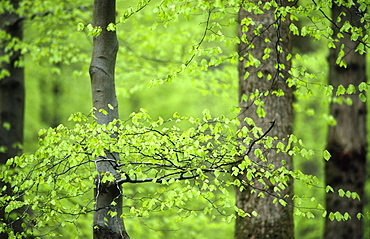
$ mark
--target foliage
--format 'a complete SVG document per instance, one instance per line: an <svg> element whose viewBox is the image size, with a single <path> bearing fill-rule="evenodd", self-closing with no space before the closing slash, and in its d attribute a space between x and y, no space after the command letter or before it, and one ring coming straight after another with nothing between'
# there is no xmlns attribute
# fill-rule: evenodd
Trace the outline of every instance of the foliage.
<svg viewBox="0 0 370 239"><path fill-rule="evenodd" d="M241 190L245 184L252 185L257 180L264 183L265 188L256 188L254 192L263 197L269 187L274 189L277 203L285 205L285 195L278 195L289 178L293 178L305 188L293 195L296 208L295 215L302 217L328 216L332 220L348 220L348 214L327 213L316 195L308 196L306 187L317 189L321 194L332 191L314 176L317 172L288 171L284 168L260 167L259 162L249 161L248 154L258 155L261 161L266 161L263 151L253 149L255 144L260 144L266 149L277 146L282 153L289 153L298 159L313 158L318 161L322 156L327 160L330 156L321 150L312 151L311 146L304 147L301 137L308 137L300 129L295 130L299 137L291 135L284 139L271 138L249 119L250 129L236 130L238 123L234 117L212 117L206 109L200 117L184 117L176 113L171 117L160 117L153 121L144 109L131 114L128 120L119 120L107 125L98 125L85 116L76 113L71 117L72 123L42 130L39 134L39 147L35 153L10 159L1 171L0 177L11 183L16 195L0 195L0 206L5 207L8 212L26 205L33 213L21 215L27 219L29 232L38 235L47 234L56 227L64 226L68 223L78 225L85 214L93 211L92 182L95 178L94 165L98 160L114 162L104 156L106 150L119 153L122 159L116 166L122 176L120 184L135 184L124 188L125 202L125 217L155 217L156 213L175 209L181 219L203 213L212 217L220 216L229 223L235 216L235 212L244 216L255 216L259 212L244 212L234 207L234 203L230 196L235 187ZM138 95L150 85L152 92L167 83L190 82L205 94L225 92L235 88L232 78L236 75L234 67L239 58L234 46L240 41L235 34L236 23L235 14L239 8L240 1L204 1L186 2L173 0L128 2L134 7L119 2L118 23L109 27L117 30L121 44L118 60L117 73L119 92L126 97ZM65 65L86 64L88 50L77 43L87 40L76 29L90 36L95 29L89 24L91 4L84 1L58 1L57 5L47 1L23 1L23 6L18 11L23 17L30 34L23 43L15 39L10 42L9 49L21 49L26 56L26 62L37 61L44 67L50 67L56 76L66 69ZM340 34L334 35L330 26L340 19L330 19L328 12L332 4L349 5L353 2L321 0L294 2L289 6L281 8L275 0L257 4L249 3L246 10L261 15L265 9L275 8L277 18L289 17L293 21L290 26L291 34L313 39L328 47L317 49L323 52L328 48L345 47L334 44L344 35L350 35L352 40L359 42L355 51L364 54L369 44L368 23L364 31L349 22L342 27ZM323 71L311 65L318 60L297 53L287 56L294 61L288 81L296 90L297 103L295 109L303 114L317 116L318 111L327 124L335 124L334 119L314 103L333 100L350 104L346 96L358 92L364 102L368 84L335 89L322 80ZM358 8L364 22L369 22L364 0ZM339 196L357 199L357 193L338 191ZM245 170L247 177L245 181L237 181L234 177ZM338 56L338 65L346 67L341 50ZM112 183L114 179L107 173L102 180L106 183ZM245 18L243 27L258 24ZM262 101L263 92L255 95L256 104ZM200 200L202 209L191 204L191 200ZM2 10L11 8L6 1L1 1ZM85 76L78 69L71 67L76 75ZM268 60L271 49L263 49ZM260 64L252 56L249 64ZM237 142L240 137L245 137L244 145ZM0 230L8 230L8 225L2 225ZM305 18L304 27L297 24ZM150 186L141 186L146 181Z"/></svg>
<svg viewBox="0 0 370 239"><path fill-rule="evenodd" d="M102 175L102 183L135 184L146 183L156 183L162 186L140 191L136 187L134 191L122 192L125 197L125 217L147 217L153 213L176 208L179 218L192 216L198 209L187 208L187 201L201 198L210 204L202 209L203 213L213 217L217 214L224 215L227 222L235 218L234 209L239 215L252 216L258 212L244 212L234 207L229 196L230 187L235 186L243 190L243 185L253 186L255 181L264 182L264 188L255 188L255 192L263 198L268 188L273 188L277 198L276 202L286 206L284 198L289 195L279 195L279 191L284 188L290 176L308 185L315 183L315 177L304 175L299 171L291 172L284 168L275 168L271 165L261 169L258 162L252 162L248 157L249 152L259 156L262 161L267 161L260 149L253 149L254 144L263 144L265 149L273 147L275 139L269 137L257 127L247 130L234 131L239 121L222 117L214 118L205 110L202 118L182 117L175 113L173 118L152 120L143 109L124 121L115 121L106 125L100 125L95 122L89 122L87 117L80 114L71 115L71 120L76 122L73 128L68 128L62 125L40 131L39 149L33 154L16 157L8 161L7 166L17 166L14 171L10 168L3 170L2 177L5 181L11 183L16 195L3 198L7 213L28 204L35 211L34 215L29 215L29 220L36 222L30 230L42 229L46 224L53 224L57 222L59 226L64 226L67 222L74 223L77 216L93 211L93 201L85 195L91 195L92 186L91 182L97 177L97 172L93 170L94 164L100 161L111 161L123 177L117 181L109 172ZM284 153L307 155L307 150L291 144L298 141L294 136L290 136L286 143L278 142L277 147ZM106 151L120 153L120 162L104 156ZM232 178L245 170L247 171L247 179L242 181ZM245 138L244 142L249 148L237 143L237 138ZM69 201L72 197L76 200L72 207ZM20 181L13 182L15 172ZM24 201L17 200L21 195L25 197ZM180 130L184 123L186 130ZM306 217L312 214L306 211ZM297 200L301 197L295 196Z"/></svg>

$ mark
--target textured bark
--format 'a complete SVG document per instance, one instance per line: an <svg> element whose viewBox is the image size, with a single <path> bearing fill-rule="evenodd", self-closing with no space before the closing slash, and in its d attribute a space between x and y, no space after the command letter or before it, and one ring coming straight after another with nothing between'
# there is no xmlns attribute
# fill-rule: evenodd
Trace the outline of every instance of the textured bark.
<svg viewBox="0 0 370 239"><path fill-rule="evenodd" d="M239 53L242 59L239 63L239 103L241 110L239 117L241 123L240 127L249 127L244 120L247 117L253 118L257 126L262 128L265 133L271 126L271 122L275 122L274 126L268 135L277 137L281 139L292 133L293 115L292 105L293 99L293 94L292 89L287 86L286 81L288 77L288 73L291 63L286 60L286 56L291 50L289 34L288 21L283 22L278 19L274 18L274 8L268 11L266 9L263 14L256 14L248 12L241 8L239 12L239 22L248 17L254 20L255 25L250 25L247 32L242 32L242 25L239 29L239 35L241 39L244 33L248 41L239 43ZM271 187L265 190L265 199L257 196L260 191L256 193L251 193L252 188L246 185L246 189L242 191L237 190L236 197L237 206L247 212L256 211L259 215L245 218L237 217L235 229L235 239L254 238L282 238L286 239L294 237L293 216L293 206L291 199L286 199L289 204L285 207L273 201L276 197L269 194L276 194ZM277 153L275 149L266 150L262 149L267 159L267 162L262 162L251 153L248 157L253 161L257 162L261 165L273 164L276 168L282 166L282 161L286 162L286 168L292 171L292 159L288 154ZM254 100L242 101L242 95L250 96L257 89L261 92L271 91L280 89L286 94L281 97L271 94L261 99L265 104L264 108L266 112L266 116L262 118L257 116L256 111L256 106L252 104ZM248 52L262 63L257 67L245 65ZM286 189L281 192L281 197L287 195L292 196L292 182L290 181ZM265 48L271 48L270 58L266 60L262 60ZM259 24L263 24L259 36L252 33ZM286 69L275 69L276 63L284 64ZM283 50L282 54L277 52L277 45L281 46ZM260 188L263 186L257 182L252 186ZM260 70L265 75L261 78L257 75ZM273 77L269 80L266 78L269 74ZM272 26L275 22L279 25L276 27ZM244 174L240 179L246 180ZM250 75L245 79L246 72ZM255 47L250 47L252 43ZM261 1L264 3L269 1ZM257 4L258 1L253 1Z"/></svg>
<svg viewBox="0 0 370 239"><path fill-rule="evenodd" d="M363 227L362 222L356 218L356 214L363 211L365 175L365 169L367 149L366 131L366 103L362 102L357 95L350 96L353 103L352 105L331 103L330 108L331 116L332 114L338 123L334 126L330 127L327 140L327 150L331 153L332 157L325 165L325 170L326 184L332 186L336 192L339 189L354 191L360 195L361 201L340 197L336 194L330 193L326 195L326 207L329 212L348 212L353 220L339 222L326 219L324 237L327 238L363 238ZM340 38L337 44L337 49L330 50L329 63L330 67L329 84L333 85L335 90L340 85L346 87L350 84L357 86L362 82L366 81L366 60L365 55L360 55L354 51L358 43L350 41L350 36L344 33L344 38ZM360 21L360 17L356 12L356 8L349 8L339 7L333 4L332 11L332 16L335 21L340 12L344 12L347 14L341 16L343 21L332 27L335 35L339 31L338 27L342 26L344 21L349 21L358 27L362 27ZM341 68L336 63L340 44L345 44L345 55L344 59L347 64L347 68Z"/></svg>
<svg viewBox="0 0 370 239"><path fill-rule="evenodd" d="M24 70L20 67L16 67L16 62L20 60L21 55L20 52L12 49L10 51L5 49L8 43L6 40L1 40L0 56L9 55L10 57L9 62L1 62L1 69L9 72L10 75L0 80L0 146L5 147L5 152L0 152L0 164L5 164L8 159L21 154L22 151L21 146L23 142L24 102L25 93L24 84ZM22 24L19 16L15 13L6 12L0 15L0 27L10 35L11 39L22 39ZM0 221L3 220L10 225L15 232L22 232L23 230L21 226L22 220L14 220L14 218L9 218L9 213L4 213L4 208L0 208ZM7 190L3 194L13 195L10 185L0 181L0 188L7 184ZM18 7L19 0L11 1L15 9ZM7 238L7 234L0 234L0 238ZM4 127L7 123L11 128ZM17 211L12 213L13 214L22 213Z"/></svg>
<svg viewBox="0 0 370 239"><path fill-rule="evenodd" d="M107 124L113 120L118 118L118 106L115 89L114 74L116 59L118 48L117 36L115 31L107 31L106 29L109 23L115 23L115 0L94 0L93 26L102 28L101 34L94 38L92 59L89 71L91 79L92 91L93 105L96 110L96 121L100 124ZM94 197L96 201L93 228L93 234L95 239L108 239L129 238L126 232L122 217L122 190L121 186L113 182L101 183L101 176L98 176L95 181L95 193ZM102 161L96 162L96 170L100 173L110 172L114 176L116 180L120 179L120 174L116 171L112 162ZM119 161L119 155L108 151L106 157ZM116 212L117 216L112 217L107 213L110 211ZM104 109L108 114L99 113L99 109ZM110 109L108 105L114 106L114 109Z"/></svg>

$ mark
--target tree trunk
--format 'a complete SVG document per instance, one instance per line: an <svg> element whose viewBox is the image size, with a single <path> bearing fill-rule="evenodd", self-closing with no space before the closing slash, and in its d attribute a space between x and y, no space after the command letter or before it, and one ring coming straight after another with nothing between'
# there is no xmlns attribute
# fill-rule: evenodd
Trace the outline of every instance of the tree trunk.
<svg viewBox="0 0 370 239"><path fill-rule="evenodd" d="M292 103L293 99L293 90L288 87L286 82L291 63L286 58L287 54L291 51L288 20L282 21L274 16L274 9L264 10L264 14L257 14L245 11L242 6L239 12L239 34L241 41L239 45L239 52L241 59L238 66L239 74L239 104L241 111L239 118L241 127L251 127L244 121L246 117L252 118L256 124L265 132L275 123L268 135L280 139L285 138L292 133L293 117ZM285 207L272 201L277 197L270 194L276 194L271 187L264 190L265 198L258 197L259 190L255 193L251 193L252 187L247 186L245 190L241 191L237 189L236 198L236 203L238 207L249 213L255 211L260 215L249 217L237 217L235 229L235 239L254 238L282 238L286 239L294 237L293 216L293 207L291 199L284 199L289 203ZM277 153L275 149L262 149L267 160L263 162L252 153L248 156L253 162L258 162L260 168L271 163L277 168L282 166L282 161L286 162L285 168L292 170L292 159L288 154ZM256 112L257 106L253 104L256 99L243 100L243 95L250 96L256 89L263 93L269 91L269 95L260 98L264 103L265 117L259 117ZM280 192L281 199L286 195L292 196L292 184L290 180L286 189ZM243 30L243 21L245 18L250 18L256 23ZM262 64L250 65L250 59L249 53ZM278 97L270 92L281 89L285 95ZM270 57L264 60L263 56L266 48L270 48ZM255 35L254 31L260 23L263 27L259 30L260 34ZM275 67L277 63L285 65L285 69ZM252 186L262 188L261 184L257 182ZM284 52L278 52L278 46L282 48ZM247 180L244 174L239 179ZM257 1L252 1L257 5ZM277 26L272 25L277 22Z"/></svg>
<svg viewBox="0 0 370 239"><path fill-rule="evenodd" d="M62 85L59 79L44 78L44 76L40 76L39 89L46 95L50 96L50 101L42 101L40 106L42 110L40 113L40 118L43 123L51 127L56 127L62 122L61 118L61 112L60 108L62 105L63 97L62 99L63 94L63 90Z"/></svg>
<svg viewBox="0 0 370 239"><path fill-rule="evenodd" d="M3 149L0 152L0 164L5 164L8 159L21 154L22 153L23 135L24 111L24 100L25 96L24 81L24 71L23 67L18 67L17 65L21 57L21 52L14 49L6 49L9 42L5 39L1 39L0 56L9 56L9 61L4 61L0 63L2 72L7 71L8 75L0 79L0 145ZM0 24L1 30L6 32L12 40L17 39L22 40L23 31L20 17L15 12L5 12L0 15ZM23 231L21 224L23 220L15 220L9 217L9 213L4 213L4 208L0 208L0 221L10 224L14 232L19 233ZM7 187L6 191L1 193L11 195L13 195L11 186L0 181L0 187L1 189L5 184ZM11 3L14 7L14 9L18 9L19 0L12 0ZM0 238L7 238L7 234L0 234Z"/></svg>
<svg viewBox="0 0 370 239"><path fill-rule="evenodd" d="M99 124L107 124L118 118L118 105L116 97L114 77L117 51L118 51L118 43L115 31L107 31L107 27L109 23L115 23L115 0L94 0L93 26L97 27L101 27L102 31L99 36L94 37L92 59L89 71L91 79L93 106L96 110L95 116L96 120ZM93 234L95 239L108 239L129 238L126 232L122 217L122 191L121 186L113 182L102 183L100 174L95 181L95 193L94 197L96 201L93 228ZM96 170L100 173L110 172L114 176L117 181L121 175L114 169L114 165L110 162L102 160L96 163ZM119 156L113 152L107 152L106 157L119 161ZM104 114L98 110L103 109L109 114ZM109 212L115 212L116 216L109 215Z"/></svg>
<svg viewBox="0 0 370 239"><path fill-rule="evenodd" d="M338 123L334 126L330 127L327 140L327 149L331 154L331 159L325 164L325 170L326 184L332 186L337 193L338 189L348 190L357 192L361 198L361 201L340 197L335 193L330 193L326 194L326 208L328 212L348 212L353 219L339 222L326 219L325 224L324 238L362 238L363 234L363 228L362 221L356 218L357 213L363 213L365 174L365 168L367 151L366 128L366 103L362 102L357 95L351 95L352 105L342 104L332 102L330 106L330 112ZM362 82L366 82L366 57L355 52L358 42L351 41L349 35L344 33L344 38L340 38L336 49L331 49L329 57L330 72L329 79L329 84L333 86L335 90L340 84L347 88L350 83L357 87ZM347 15L341 15L342 21L333 27L335 37L339 31L338 27L341 27L345 21L349 21L354 25L358 27L362 27L358 13L356 8L340 7L333 3L332 12L332 18L335 22L340 12L345 12ZM339 67L336 62L341 43L345 45L345 55L344 60L347 64L347 68Z"/></svg>

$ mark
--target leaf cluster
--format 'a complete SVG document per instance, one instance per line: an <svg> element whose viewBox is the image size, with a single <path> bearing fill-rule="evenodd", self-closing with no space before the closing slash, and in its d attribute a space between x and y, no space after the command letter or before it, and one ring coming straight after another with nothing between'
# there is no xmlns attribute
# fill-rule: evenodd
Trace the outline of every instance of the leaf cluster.
<svg viewBox="0 0 370 239"><path fill-rule="evenodd" d="M74 222L79 216L94 211L94 203L91 197L93 187L91 183L99 175L95 170L95 164L101 162L109 162L120 175L117 179L110 173L101 173L101 183L126 184L134 184L151 183L159 186L141 191L139 186L125 192L121 192L125 199L125 210L123 217L141 216L148 217L150 213L177 208L180 217L188 217L200 209L188 208L187 202L194 199L201 199L209 204L200 210L207 215L213 216L220 214L224 216L224 220L229 221L235 218L234 209L241 216L251 216L250 212L243 212L233 206L229 196L234 186L244 191L246 185L253 187L252 192L264 197L266 193L274 195L278 204L287 205L286 198L293 195L280 195L280 191L284 189L291 178L300 180L309 185L313 184L312 178L301 173L288 170L284 165L277 167L269 163L264 151L275 148L284 153L306 155L308 151L292 144L299 142L293 135L286 141L266 136L269 131L263 132L258 128L236 130L240 121L222 116L215 118L205 109L201 118L185 117L175 113L172 118L152 120L145 110L141 108L139 112L132 113L128 120L116 120L106 125L99 125L89 117L78 113L69 117L75 124L71 128L61 125L55 128L44 129L39 132L39 148L34 154L24 155L10 159L4 167L1 177L11 185L14 195L1 195L1 205L7 213L26 207L23 211L22 217L34 225L25 232L37 231L42 232L50 224L62 226L69 222ZM259 162L250 161L248 155L252 153L259 158ZM120 155L120 160L115 159L113 154L107 152L113 152ZM235 177L245 173L247 178ZM238 143L242 137L243 143Z"/></svg>

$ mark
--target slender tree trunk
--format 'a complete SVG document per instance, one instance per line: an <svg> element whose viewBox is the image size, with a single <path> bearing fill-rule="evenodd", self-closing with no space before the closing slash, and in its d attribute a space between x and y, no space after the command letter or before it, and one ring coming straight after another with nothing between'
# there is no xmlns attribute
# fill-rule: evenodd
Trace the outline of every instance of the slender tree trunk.
<svg viewBox="0 0 370 239"><path fill-rule="evenodd" d="M96 121L100 124L107 124L118 118L118 105L116 97L114 77L116 60L116 56L118 49L118 43L115 31L107 31L107 27L109 23L115 23L115 0L94 0L93 26L97 27L101 27L102 31L100 35L94 38L92 59L89 71L91 79L92 90L93 106L96 110ZM95 239L110 239L129 238L126 232L122 217L122 190L121 186L113 182L101 183L101 176L98 176L95 181L95 199L96 201L93 228L93 234ZM96 170L100 173L110 172L118 181L120 174L116 171L112 162L102 160L96 163ZM119 156L113 152L107 152L107 157L111 159L119 160ZM109 114L103 114L99 109L103 109ZM117 213L117 215L112 217L109 212Z"/></svg>
<svg viewBox="0 0 370 239"><path fill-rule="evenodd" d="M9 56L9 61L0 62L2 72L7 71L7 76L1 79L0 80L0 145L3 149L0 152L0 164L5 164L8 159L21 154L22 153L23 135L24 111L24 100L25 96L24 81L24 69L16 66L20 60L21 56L21 52L14 49L5 50L9 42L5 39L1 39L0 48L0 56ZM21 40L23 35L22 24L19 16L13 12L6 12L0 15L0 24L1 30L6 32L12 40L17 39ZM4 208L0 208L0 220L9 223L14 232L19 233L23 231L21 224L23 220L15 219L14 215L10 216L9 213L4 213ZM0 187L1 189L5 184L7 187L6 191L1 193L11 195L13 195L11 186L0 181ZM14 9L18 9L19 0L12 0L11 3L14 7ZM8 238L7 234L0 234L0 238Z"/></svg>
<svg viewBox="0 0 370 239"><path fill-rule="evenodd" d="M275 121L275 123L268 135L274 137L285 138L292 133L293 117L292 103L293 99L292 89L287 86L286 81L289 76L288 73L291 63L285 59L291 49L289 35L288 20L282 21L274 16L274 9L264 11L263 15L245 11L242 6L239 12L239 34L241 41L239 45L239 52L241 59L239 63L239 103L241 110L239 117L241 123L240 127L251 127L244 121L246 117L252 118L258 127L262 128L265 133ZM291 199L286 199L288 203L285 207L277 203L273 203L276 194L272 187L262 190L266 198L258 197L259 189L256 194L250 192L255 188L262 188L261 183L255 182L253 188L247 185L244 191L237 190L236 197L236 203L238 207L249 213L256 211L259 215L245 218L237 217L235 229L235 239L258 238L282 238L286 239L294 237L293 216L293 207ZM292 170L292 158L286 154L278 153L273 149L268 150L262 149L267 160L263 162L252 153L248 156L252 161L259 162L259 168L272 163L276 168L282 166L282 161L286 162L285 168ZM256 91L263 92L270 91L269 95L260 98L264 103L265 117L259 117L256 112L257 106L253 104L255 99L243 101L243 95L249 96ZM290 180L286 189L280 192L281 199L286 195L292 196L292 184ZM247 18L253 19L255 25L249 25L247 30L242 21ZM284 96L278 97L271 92L279 89L284 92ZM250 54L261 63L250 65ZM264 60L263 56L266 49L270 49L270 57ZM263 25L259 30L260 34L255 35L254 31L259 24ZM276 68L276 64L282 64L286 67ZM240 179L246 180L246 175L241 175ZM284 52L277 52L281 46ZM257 5L257 1L252 1ZM269 2L265 0L261 2ZM276 22L277 26L273 26Z"/></svg>
<svg viewBox="0 0 370 239"><path fill-rule="evenodd" d="M357 213L363 213L364 200L365 168L367 151L366 128L366 103L362 102L357 95L350 96L353 105L341 104L332 102L330 106L330 112L338 123L334 126L330 127L327 140L327 149L331 154L331 159L325 164L325 170L326 184L332 186L336 192L339 189L354 191L358 193L361 198L361 201L340 197L333 193L326 194L326 207L328 212L348 212L353 219L339 222L326 219L324 237L328 239L335 238L363 238L363 221L356 218ZM329 80L329 84L333 85L335 90L340 84L347 88L350 83L357 87L362 82L366 82L366 56L356 53L355 49L358 43L350 40L350 36L343 34L345 38L340 38L336 49L331 49L329 59L330 71ZM335 21L340 13L344 11L345 15L341 15L342 21L333 27L335 37L344 21L349 21L358 27L362 27L358 13L356 8L340 7L333 3L332 12L332 17ZM336 62L341 43L345 45L345 55L344 60L347 64L347 68L339 67Z"/></svg>

